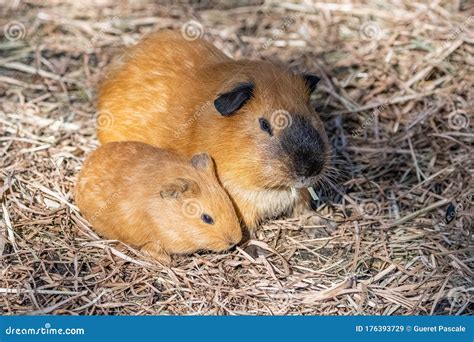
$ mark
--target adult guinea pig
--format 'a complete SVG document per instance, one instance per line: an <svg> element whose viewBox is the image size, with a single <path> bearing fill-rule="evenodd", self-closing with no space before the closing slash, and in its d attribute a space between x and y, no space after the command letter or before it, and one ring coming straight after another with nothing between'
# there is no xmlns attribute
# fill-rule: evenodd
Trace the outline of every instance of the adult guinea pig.
<svg viewBox="0 0 474 342"><path fill-rule="evenodd" d="M260 220L290 212L302 198L300 189L314 184L325 170L328 163L328 146L327 137L321 121L310 104L310 95L319 80L317 76L292 74L285 68L266 61L232 60L211 44L201 39L191 41L184 39L178 32L164 31L152 35L134 47L119 61L113 64L99 91L98 106L98 137L101 143L128 140L140 141L163 148L172 149L189 157L200 150L209 153L215 161L218 177L234 203L239 216L249 228L255 227Z"/></svg>
<svg viewBox="0 0 474 342"><path fill-rule="evenodd" d="M238 243L242 237L240 225L233 206L228 196L217 180L212 159L205 153L195 155L189 160L168 151L156 148L140 142L115 142L102 145L88 157L79 175L76 191L76 202L81 211L97 231L106 238L119 240L142 249L153 257L165 263L170 262L169 253L189 253L204 249L215 251L223 251Z"/></svg>

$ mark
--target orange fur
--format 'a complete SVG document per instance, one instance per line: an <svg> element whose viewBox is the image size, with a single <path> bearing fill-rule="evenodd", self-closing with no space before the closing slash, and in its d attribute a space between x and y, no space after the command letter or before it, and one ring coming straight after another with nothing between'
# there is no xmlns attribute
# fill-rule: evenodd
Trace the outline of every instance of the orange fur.
<svg viewBox="0 0 474 342"><path fill-rule="evenodd" d="M271 142L258 127L258 118L262 116L270 120L275 111L283 110L304 116L325 136L323 125L309 103L309 92L302 78L289 72L283 67L264 61L233 61L205 40L186 41L177 32L163 31L152 35L131 49L123 60L112 65L109 75L100 88L99 101L98 137L101 143L128 140L141 141L190 156L198 151L208 152L215 161L218 177L233 201L239 216L249 228L254 228L260 220L290 211L300 199L299 191L294 190L286 156L276 156L267 152L272 149ZM217 95L227 91L241 82L252 82L255 86L254 97L235 115L223 118L214 107L213 102Z"/></svg>
<svg viewBox="0 0 474 342"><path fill-rule="evenodd" d="M217 180L212 160L205 153L192 158L201 164L193 164L188 160L173 153L138 142L116 142L102 145L88 157L79 175L76 191L76 202L81 211L99 233L109 239L117 239L142 249L161 261L169 261L168 253L189 253L202 249L222 251L239 242L242 238L242 234L236 213L228 196ZM214 224L207 224L200 218L204 212L214 218Z"/></svg>

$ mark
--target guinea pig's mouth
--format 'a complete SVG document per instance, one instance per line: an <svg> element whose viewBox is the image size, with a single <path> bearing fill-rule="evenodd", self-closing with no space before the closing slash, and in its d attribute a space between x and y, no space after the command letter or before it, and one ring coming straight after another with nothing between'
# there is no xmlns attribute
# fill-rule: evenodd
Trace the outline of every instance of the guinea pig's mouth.
<svg viewBox="0 0 474 342"><path fill-rule="evenodd" d="M328 164L325 160L321 165L313 174L307 175L303 174L303 175L297 173L294 175L292 187L297 188L307 188L319 183L320 181L325 179L325 175L328 170Z"/></svg>
<svg viewBox="0 0 474 342"><path fill-rule="evenodd" d="M317 183L320 178L319 174L315 176L307 177L303 176L297 177L294 182L293 185L294 188L307 188Z"/></svg>

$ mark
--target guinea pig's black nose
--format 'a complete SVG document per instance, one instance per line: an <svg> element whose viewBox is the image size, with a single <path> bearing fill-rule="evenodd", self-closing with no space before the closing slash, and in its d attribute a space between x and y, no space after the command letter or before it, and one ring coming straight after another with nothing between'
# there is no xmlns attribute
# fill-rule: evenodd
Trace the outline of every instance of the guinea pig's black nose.
<svg viewBox="0 0 474 342"><path fill-rule="evenodd" d="M296 116L293 120L292 125L288 127L282 136L281 140L282 148L288 155L292 161L295 172L298 177L310 177L318 174L323 170L325 163L326 145L319 132L311 124L306 118Z"/></svg>

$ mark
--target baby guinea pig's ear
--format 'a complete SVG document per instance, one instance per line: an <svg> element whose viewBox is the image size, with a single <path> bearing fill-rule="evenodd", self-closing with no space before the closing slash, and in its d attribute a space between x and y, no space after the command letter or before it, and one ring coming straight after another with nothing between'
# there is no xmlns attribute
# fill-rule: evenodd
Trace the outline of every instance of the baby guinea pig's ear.
<svg viewBox="0 0 474 342"><path fill-rule="evenodd" d="M214 101L214 105L217 110L221 115L225 116L229 116L233 114L238 110L251 98L254 87L253 83L241 83L233 89L228 92L219 95Z"/></svg>
<svg viewBox="0 0 474 342"><path fill-rule="evenodd" d="M182 178L178 178L163 185L159 192L161 197L161 198L165 199L170 198L179 198L185 196L191 195L195 195L199 192L199 187L197 183L193 180Z"/></svg>
<svg viewBox="0 0 474 342"><path fill-rule="evenodd" d="M191 163L196 169L201 170L212 172L214 172L214 164L209 154L205 153L199 153L194 155L193 155L191 159Z"/></svg>
<svg viewBox="0 0 474 342"><path fill-rule="evenodd" d="M309 89L310 94L315 90L317 85L320 80L320 77L317 76L312 74L302 74L303 78L306 84Z"/></svg>

